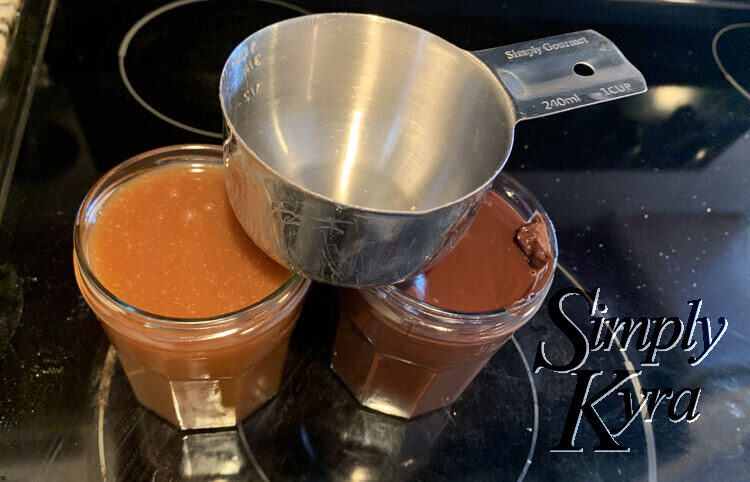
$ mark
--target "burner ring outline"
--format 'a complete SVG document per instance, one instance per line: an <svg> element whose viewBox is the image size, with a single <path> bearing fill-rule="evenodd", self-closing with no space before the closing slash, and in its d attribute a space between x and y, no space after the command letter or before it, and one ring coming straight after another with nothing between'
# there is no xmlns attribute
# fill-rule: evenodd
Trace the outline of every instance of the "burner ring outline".
<svg viewBox="0 0 750 482"><path fill-rule="evenodd" d="M727 81L741 94L748 99L750 99L750 94L726 69L720 59L717 48L719 39L726 33L732 30L746 28L750 28L750 23L736 23L724 27L717 32L713 37L711 49L713 58L718 68Z"/></svg>
<svg viewBox="0 0 750 482"><path fill-rule="evenodd" d="M148 13L137 21L128 31L123 38L118 49L118 67L121 80L132 97L145 109L158 118L178 128L201 135L219 139L224 138L221 133L202 129L183 123L160 112L139 95L128 78L125 67L125 60L131 41L142 28L153 19L169 11L190 4L204 2L210 0L178 0L162 6ZM310 14L310 11L283 0L257 0L260 2L284 7L302 14Z"/></svg>

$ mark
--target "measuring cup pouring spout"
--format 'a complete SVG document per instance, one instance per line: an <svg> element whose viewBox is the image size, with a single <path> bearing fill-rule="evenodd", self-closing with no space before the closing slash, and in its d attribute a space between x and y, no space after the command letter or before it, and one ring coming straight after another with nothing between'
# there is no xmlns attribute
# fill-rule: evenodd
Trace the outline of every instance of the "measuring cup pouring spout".
<svg viewBox="0 0 750 482"><path fill-rule="evenodd" d="M592 29L470 53L420 28L378 16L354 14L318 14L284 21L255 32L234 49L223 68L219 95L225 123L224 156L228 197L241 225L259 247L278 262L311 279L339 286L363 287L396 283L428 268L458 243L510 153L516 122L640 93L647 89L643 77L609 40Z"/></svg>

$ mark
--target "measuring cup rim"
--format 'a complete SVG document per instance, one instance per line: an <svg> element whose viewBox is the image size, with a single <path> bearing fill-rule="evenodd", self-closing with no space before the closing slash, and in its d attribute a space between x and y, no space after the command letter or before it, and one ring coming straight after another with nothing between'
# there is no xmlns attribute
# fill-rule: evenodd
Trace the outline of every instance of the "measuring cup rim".
<svg viewBox="0 0 750 482"><path fill-rule="evenodd" d="M307 195L346 209L353 209L363 212L390 216L411 217L421 216L442 210L462 203L488 188L504 167L512 150L515 134L515 127L518 117L511 98L501 80L494 74L490 68L470 51L459 47L438 35L411 24L390 18L372 14L333 12L298 16L271 24L253 33L237 44L228 57L224 64L220 78L219 95L221 110L228 129L235 134L238 143L272 174L287 184ZM236 130L228 114L223 95L225 76L229 68L230 61L238 50L249 43L253 37L259 36L282 25L286 26L325 17L329 18L366 17L376 22L392 24L407 30L414 30L439 42L449 49L454 49L459 53L478 66L508 99L509 128L509 136L507 145L503 152L498 154L498 166L490 177L486 179L484 183L457 199L426 209L410 211L373 208L341 202L307 188L283 175L263 160L245 141Z"/></svg>

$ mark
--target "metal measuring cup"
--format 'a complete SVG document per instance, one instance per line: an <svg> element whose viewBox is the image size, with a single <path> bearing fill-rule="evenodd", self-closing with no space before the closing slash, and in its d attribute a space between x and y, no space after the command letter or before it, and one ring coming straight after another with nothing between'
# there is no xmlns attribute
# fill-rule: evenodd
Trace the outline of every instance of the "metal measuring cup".
<svg viewBox="0 0 750 482"><path fill-rule="evenodd" d="M254 33L235 48L224 66L219 90L225 123L224 161L228 168L227 193L239 220L254 242L276 261L313 280L341 286L362 287L399 282L425 269L455 246L481 204L490 185L508 159L516 122L645 92L645 80L610 41L592 29L470 53L420 28L378 16L354 14L320 14L285 20Z"/></svg>

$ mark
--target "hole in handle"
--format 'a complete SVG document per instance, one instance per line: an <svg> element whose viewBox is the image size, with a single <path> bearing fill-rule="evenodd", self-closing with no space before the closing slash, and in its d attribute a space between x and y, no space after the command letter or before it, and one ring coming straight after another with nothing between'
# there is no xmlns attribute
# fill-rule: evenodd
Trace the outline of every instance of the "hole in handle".
<svg viewBox="0 0 750 482"><path fill-rule="evenodd" d="M595 71L593 67L587 63L579 62L574 65L573 70L577 75L584 76L590 76L594 75Z"/></svg>

